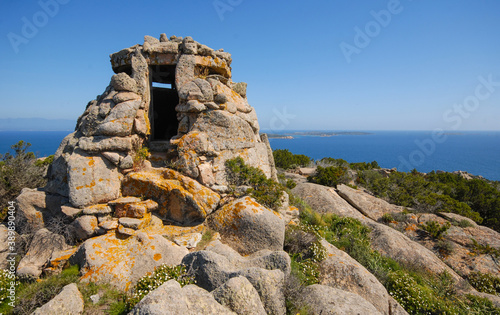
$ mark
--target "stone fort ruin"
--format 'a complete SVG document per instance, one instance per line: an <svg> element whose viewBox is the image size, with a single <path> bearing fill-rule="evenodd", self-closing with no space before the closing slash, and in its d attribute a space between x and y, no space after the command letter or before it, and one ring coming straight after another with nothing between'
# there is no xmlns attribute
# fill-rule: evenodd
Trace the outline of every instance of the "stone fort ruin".
<svg viewBox="0 0 500 315"><path fill-rule="evenodd" d="M223 192L227 188L225 161L240 155L249 165L258 167L269 177L276 178L276 172L267 136L259 134L259 126L254 108L249 105L246 95L246 83L234 83L231 78L231 55L221 49L214 50L187 37L183 38L162 34L159 39L146 35L143 44L130 47L110 55L114 75L104 93L88 104L84 112L79 118L74 132L65 137L56 153L54 162L49 171L49 182L44 191L66 197L74 207L81 208L110 201L123 196L122 185L125 176L133 169L135 156L142 147L148 147L151 154L152 167L173 167L185 175L216 192Z"/></svg>
<svg viewBox="0 0 500 315"><path fill-rule="evenodd" d="M260 168L268 177L276 179L274 161L267 137L260 134L255 110L247 103L245 83L234 83L231 79L231 55L223 50L214 50L187 37L183 39L173 36L169 39L162 33L160 40L146 35L143 44L124 49L110 56L114 72L109 85L102 94L89 103L77 122L75 131L63 139L48 170L48 182L45 188L23 190L16 200L18 206L16 228L23 234L37 231L28 253L18 264L17 275L38 278L44 272L58 272L67 260L80 266L81 281L107 282L127 291L144 274L163 264L178 265L185 254L199 242L212 217L219 225L222 238L232 239L237 230L231 229L225 234L226 228L236 226L232 212L230 189L226 176L225 161L240 156L247 164ZM241 214L242 208L249 207L248 213L257 216L262 224L259 230L252 216L252 225L241 223L245 235L271 235L271 245L261 241L243 249L281 249L284 237L284 222L279 214L255 203L250 197L232 202L237 205L235 212ZM145 152L147 147L151 154L148 160L136 159ZM78 247L69 247L66 243L84 242ZM224 204L226 211L219 211Z"/></svg>

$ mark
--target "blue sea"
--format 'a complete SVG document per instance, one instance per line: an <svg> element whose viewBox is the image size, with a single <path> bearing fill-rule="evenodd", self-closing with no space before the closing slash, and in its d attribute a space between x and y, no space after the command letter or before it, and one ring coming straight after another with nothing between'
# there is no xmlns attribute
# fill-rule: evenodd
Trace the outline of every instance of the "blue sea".
<svg viewBox="0 0 500 315"><path fill-rule="evenodd" d="M500 181L500 132L459 132L439 134L422 131L368 131L368 135L341 135L328 137L314 136L294 136L294 139L270 139L271 149L287 149L295 154L304 154L316 160L326 157L341 158L349 162L366 162L377 161L381 167L388 168L396 167L400 171L409 171L415 168L421 172L429 172L433 170L441 170L450 172L460 170L476 175L480 175L488 179Z"/></svg>
<svg viewBox="0 0 500 315"><path fill-rule="evenodd" d="M0 154L4 154L7 152L14 153L10 147L22 140L25 142L31 143L31 145L27 151L35 152L38 157L45 157L54 154L65 136L73 132L71 131L0 131Z"/></svg>
<svg viewBox="0 0 500 315"><path fill-rule="evenodd" d="M342 135L326 137L314 136L294 136L294 139L270 139L271 149L287 149L296 154L304 154L316 160L326 157L341 158L349 162L370 162L376 160L381 167L390 168L396 167L401 171L409 171L414 168L421 172L428 172L432 170L454 171L459 170L466 171L475 175L480 175L488 179L500 181L500 132L459 132L433 136L433 132L417 131L368 131L368 135ZM45 131L41 132L25 131L0 131L0 154L10 151L10 146L22 140L32 143L30 150L40 156L47 156L55 153L61 141L70 131ZM291 133L296 131L286 131Z"/></svg>

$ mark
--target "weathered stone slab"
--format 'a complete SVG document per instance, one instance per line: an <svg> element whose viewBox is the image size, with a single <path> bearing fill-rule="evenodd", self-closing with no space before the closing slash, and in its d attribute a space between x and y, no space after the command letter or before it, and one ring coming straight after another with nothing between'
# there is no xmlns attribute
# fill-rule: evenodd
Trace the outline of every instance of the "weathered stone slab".
<svg viewBox="0 0 500 315"><path fill-rule="evenodd" d="M92 152L113 151L129 151L133 150L136 146L138 139L136 136L126 137L114 137L97 136L93 137L82 137L79 139L78 146L81 150Z"/></svg>
<svg viewBox="0 0 500 315"><path fill-rule="evenodd" d="M202 221L217 207L220 199L219 195L196 181L175 171L164 168L162 169L153 169L148 171L129 173L123 183L123 194L131 196L143 196L155 200L159 205L158 214L168 219L184 224L190 224L195 222Z"/></svg>
<svg viewBox="0 0 500 315"><path fill-rule="evenodd" d="M108 283L117 287L123 290L131 289L136 282L148 272L152 272L154 268L163 264L174 265L180 264L181 260L189 252L186 248L178 246L160 235L152 235L140 232L133 236L125 239L119 238L113 233L109 233L105 235L89 239L83 243L75 254L70 258L70 263L76 263L80 266L82 276L81 280L87 282Z"/></svg>
<svg viewBox="0 0 500 315"><path fill-rule="evenodd" d="M338 194L341 196L364 215L368 217L373 220L377 221L382 218L383 215L387 213L398 213L403 211L404 207L394 205L387 202L379 198L370 195L360 190L354 189L343 184L337 186Z"/></svg>
<svg viewBox="0 0 500 315"><path fill-rule="evenodd" d="M215 212L208 218L208 222L211 228L219 232L222 236L222 240L242 254L250 254L263 249L276 250L281 250L283 247L285 231L285 224L280 214L264 207L256 202L254 199L247 196L233 201L226 204Z"/></svg>
<svg viewBox="0 0 500 315"><path fill-rule="evenodd" d="M66 244L63 236L51 232L44 228L42 228L36 232L29 246L28 252L26 254L21 260L17 268L17 275L23 277L37 278L41 275L43 266L45 265L54 252L62 251L68 248Z"/></svg>
<svg viewBox="0 0 500 315"><path fill-rule="evenodd" d="M100 156L90 155L82 151L76 151L68 161L69 189L69 197L71 204L76 207L82 207L105 202L115 199L120 195L120 187L122 175L118 171L108 160Z"/></svg>
<svg viewBox="0 0 500 315"><path fill-rule="evenodd" d="M188 285L182 288L179 283L174 280L169 280L156 289L151 292L140 301L129 314L134 315L166 315L189 314L219 314L223 315L236 314L229 309L218 303L210 293L194 285Z"/></svg>
<svg viewBox="0 0 500 315"><path fill-rule="evenodd" d="M83 297L75 283L70 284L65 286L60 293L47 303L41 307L36 309L31 315L61 314L74 315L82 314L84 310L84 302Z"/></svg>

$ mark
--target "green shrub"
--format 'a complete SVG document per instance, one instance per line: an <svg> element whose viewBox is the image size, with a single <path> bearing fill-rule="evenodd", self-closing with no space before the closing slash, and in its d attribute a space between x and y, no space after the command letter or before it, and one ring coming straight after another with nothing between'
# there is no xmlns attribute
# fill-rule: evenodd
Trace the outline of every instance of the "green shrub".
<svg viewBox="0 0 500 315"><path fill-rule="evenodd" d="M363 162L353 163L349 163L349 167L354 170L363 170L380 169L380 167L377 161L372 161L371 163Z"/></svg>
<svg viewBox="0 0 500 315"><path fill-rule="evenodd" d="M416 209L421 212L453 212L472 219L477 223L481 223L500 232L500 194L499 183L477 178L468 181L456 174L431 172L424 176L417 172L406 173L400 172L392 172L386 177L373 170L358 171L356 182L373 192L377 196L395 204Z"/></svg>
<svg viewBox="0 0 500 315"><path fill-rule="evenodd" d="M291 256L291 268L294 275L301 281L301 285L305 286L319 283L320 272L318 264L310 260L306 260L300 261L297 257Z"/></svg>
<svg viewBox="0 0 500 315"><path fill-rule="evenodd" d="M385 214L381 217L381 221L385 223L389 223L395 221L393 217L390 213L383 213Z"/></svg>
<svg viewBox="0 0 500 315"><path fill-rule="evenodd" d="M466 219L464 219L460 220L457 224L459 227L463 228L472 227L474 226L470 221Z"/></svg>
<svg viewBox="0 0 500 315"><path fill-rule="evenodd" d="M9 271L7 270L1 270L0 268L0 305L5 301L7 304L11 300L6 298L9 296L9 291L8 291L11 286L11 281L16 282L16 279L11 279L11 275Z"/></svg>
<svg viewBox="0 0 500 315"><path fill-rule="evenodd" d="M339 167L331 166L325 167L317 166L316 173L308 177L308 181L318 184L326 186L334 187L342 183L348 183L347 172L347 168L340 166Z"/></svg>
<svg viewBox="0 0 500 315"><path fill-rule="evenodd" d="M15 153L13 155L9 153L0 154L0 221L3 221L7 213L7 206L8 201L13 201L20 193L23 188L35 188L45 186L46 180L44 177L50 158L46 158L47 164L43 161L38 161L36 155L32 152L26 152L32 144L20 141L16 144L11 146Z"/></svg>
<svg viewBox="0 0 500 315"><path fill-rule="evenodd" d="M278 149L273 151L273 155L276 167L281 168L286 170L297 167L305 167L311 163L311 159L304 155L297 155L292 153L286 149Z"/></svg>
<svg viewBox="0 0 500 315"><path fill-rule="evenodd" d="M282 185L266 177L262 170L246 165L244 161L240 156L226 161L226 174L229 183L236 186L247 185L252 187L246 192L253 197L261 204L272 209L277 210L281 205L281 198L285 189Z"/></svg>
<svg viewBox="0 0 500 315"><path fill-rule="evenodd" d="M467 295L461 299L457 300L456 301L462 314L468 314L481 315L485 314L494 315L500 315L500 309L494 306L492 302L486 298L482 298L477 296L471 295Z"/></svg>
<svg viewBox="0 0 500 315"><path fill-rule="evenodd" d="M296 182L291 179L287 179L286 184L285 182L285 186L287 189L291 189L295 188L297 184L296 183Z"/></svg>
<svg viewBox="0 0 500 315"><path fill-rule="evenodd" d="M135 171L139 171L140 170L144 167L144 163L150 156L149 148L145 147L143 147L137 151L133 159L133 167Z"/></svg>
<svg viewBox="0 0 500 315"><path fill-rule="evenodd" d="M484 274L480 272L471 272L467 277L467 279L472 286L478 291L486 293L500 296L500 278L494 276L489 274Z"/></svg>
<svg viewBox="0 0 500 315"><path fill-rule="evenodd" d="M91 282L89 283L79 283L78 288L83 297L85 314L94 314L103 313L115 315L119 315L126 314L127 310L127 305L126 303L127 297L126 293L116 289L116 288L109 284L98 284ZM95 304L89 297L96 294L99 294L99 301Z"/></svg>
<svg viewBox="0 0 500 315"><path fill-rule="evenodd" d="M478 254L481 254L490 255L496 258L500 258L500 249L495 248L491 246L488 244L482 244L478 243L475 239L471 239L472 243L471 247L474 252Z"/></svg>
<svg viewBox="0 0 500 315"><path fill-rule="evenodd" d="M390 295L410 314L427 314L432 312L430 311L434 308L433 301L432 292L426 288L418 284L412 276L402 271L397 271L389 274L387 285L387 289Z"/></svg>
<svg viewBox="0 0 500 315"><path fill-rule="evenodd" d="M54 159L54 155L49 155L48 157L41 159L37 159L35 163L36 166L43 167L48 166L53 163Z"/></svg>
<svg viewBox="0 0 500 315"><path fill-rule="evenodd" d="M435 248L444 256L448 256L452 254L454 250L454 246L452 242L445 240L440 240L435 244Z"/></svg>
<svg viewBox="0 0 500 315"><path fill-rule="evenodd" d="M133 290L132 296L127 300L128 309L132 309L136 304L150 292L154 290L160 286L164 283L172 279L176 280L181 286L183 286L194 283L194 277L186 273L186 267L182 265L174 266L162 265L157 267L153 273L145 276L140 279L135 286Z"/></svg>
<svg viewBox="0 0 500 315"><path fill-rule="evenodd" d="M325 158L324 158L317 162L317 165L324 167L331 166L338 167L349 168L349 163L346 161L342 159L337 159L329 157Z"/></svg>
<svg viewBox="0 0 500 315"><path fill-rule="evenodd" d="M63 287L69 284L78 282L79 276L79 271L78 266L74 265L64 270L59 274L43 278L39 281L32 282L26 281L21 282L16 291L16 305L11 311L16 314L31 314L36 308L40 307L49 301L61 291Z"/></svg>
<svg viewBox="0 0 500 315"><path fill-rule="evenodd" d="M427 232L431 237L438 240L442 239L447 232L447 231L450 227L451 226L449 222L444 223L446 224L441 224L435 221L429 221L421 225L421 228Z"/></svg>

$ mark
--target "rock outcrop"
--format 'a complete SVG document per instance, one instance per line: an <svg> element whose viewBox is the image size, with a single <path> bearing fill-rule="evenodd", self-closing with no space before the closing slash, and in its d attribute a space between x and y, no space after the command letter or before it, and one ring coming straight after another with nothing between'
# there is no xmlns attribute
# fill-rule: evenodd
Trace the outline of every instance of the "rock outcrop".
<svg viewBox="0 0 500 315"><path fill-rule="evenodd" d="M172 265L176 265L180 264L183 258L189 251L185 248L177 245L158 234L148 234L145 232L141 232L136 235L125 239L118 237L113 233L89 239L82 244L77 251L70 259L71 264L77 264L81 267L82 281L100 283L108 283L123 290L129 290L140 278L148 273L153 272L155 268L163 264Z"/></svg>
<svg viewBox="0 0 500 315"><path fill-rule="evenodd" d="M390 296L384 286L379 282L377 278L373 275L364 267L346 253L338 249L334 246L322 239L321 244L327 249L327 256L325 260L320 263L321 273L319 284L328 286L356 294L363 298L370 303L382 314L390 314Z"/></svg>
<svg viewBox="0 0 500 315"><path fill-rule="evenodd" d="M246 257L241 256L228 246L219 242L215 242L207 247L207 250L199 251L191 253L185 256L182 263L189 267L190 272L194 274L197 285L209 291L215 290L223 285L233 278L242 276L246 278L252 285L258 293L265 309L268 314L285 314L284 279L290 272L290 259L286 253L282 251L278 252L265 251L257 252L250 256Z"/></svg>
<svg viewBox="0 0 500 315"><path fill-rule="evenodd" d="M148 294L139 302L129 314L138 315L159 315L196 314L236 314L229 309L219 304L211 294L205 290L195 285L188 285L181 288L180 284L175 280L171 280L166 282L159 287Z"/></svg>
<svg viewBox="0 0 500 315"><path fill-rule="evenodd" d="M358 295L327 286L316 284L307 287L302 291L298 303L300 305L307 308L308 314L319 315L328 314L326 315L355 314L381 314L374 306Z"/></svg>
<svg viewBox="0 0 500 315"><path fill-rule="evenodd" d="M248 280L248 279L242 276L238 276L230 279L225 283L213 291L212 294L219 303L229 308L239 315L265 315L266 313L257 291Z"/></svg>
<svg viewBox="0 0 500 315"><path fill-rule="evenodd" d="M25 256L21 260L17 268L17 275L21 277L38 278L42 273L42 268L54 253L66 250L68 247L66 244L63 236L53 233L44 228L42 228L35 233L29 245L29 249Z"/></svg>
<svg viewBox="0 0 500 315"><path fill-rule="evenodd" d="M235 249L242 254L250 254L263 249L278 250L283 249L285 227L284 222L280 214L264 207L256 202L254 199L247 196L233 201L226 204L209 217L209 226L220 233L223 241L229 244Z"/></svg>
<svg viewBox="0 0 500 315"><path fill-rule="evenodd" d="M128 196L146 197L155 200L159 206L157 212L162 218L182 224L190 224L203 222L207 216L219 205L220 195L196 181L173 170L160 168L146 171L132 173L128 174L123 183L123 193Z"/></svg>
<svg viewBox="0 0 500 315"><path fill-rule="evenodd" d="M84 308L84 303L82 295L78 289L77 284L71 283L63 288L60 293L47 303L41 307L36 309L31 315L61 314L76 315L83 314Z"/></svg>
<svg viewBox="0 0 500 315"><path fill-rule="evenodd" d="M370 195L359 190L353 189L343 184L337 186L338 194L342 197L365 216L373 220L377 221L382 218L384 214L399 213L405 209L402 207L393 205L383 200Z"/></svg>

